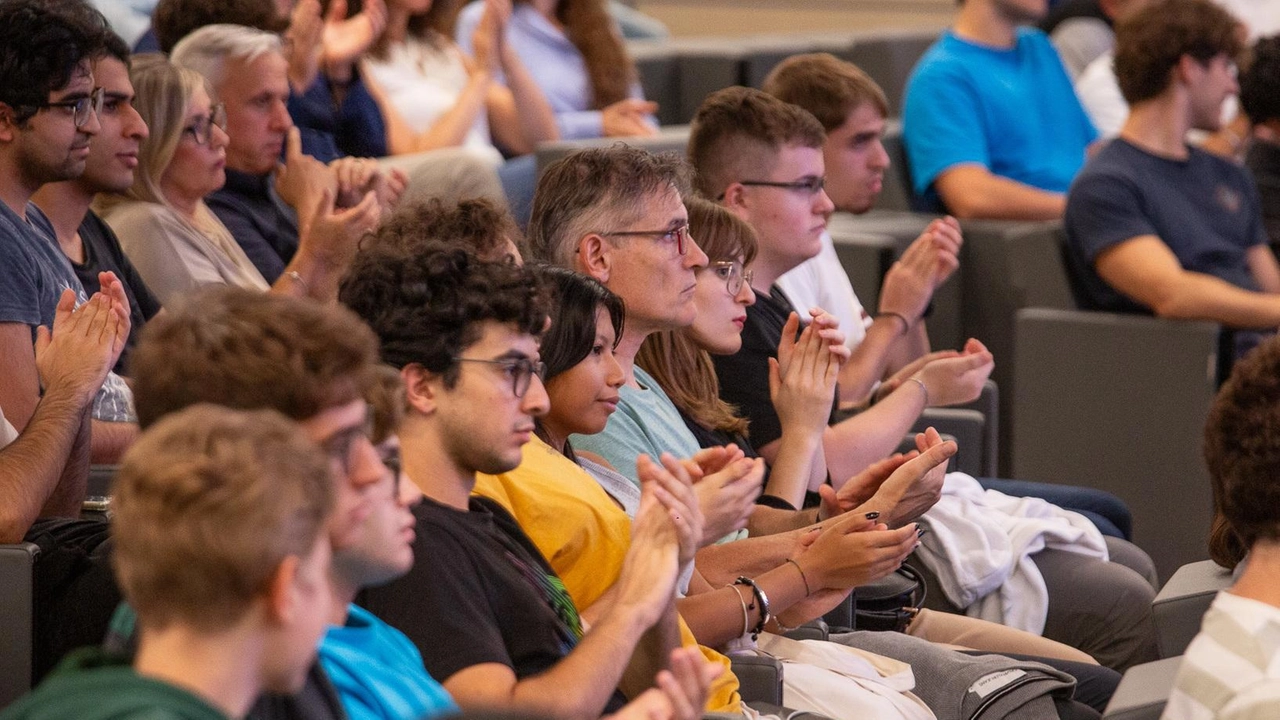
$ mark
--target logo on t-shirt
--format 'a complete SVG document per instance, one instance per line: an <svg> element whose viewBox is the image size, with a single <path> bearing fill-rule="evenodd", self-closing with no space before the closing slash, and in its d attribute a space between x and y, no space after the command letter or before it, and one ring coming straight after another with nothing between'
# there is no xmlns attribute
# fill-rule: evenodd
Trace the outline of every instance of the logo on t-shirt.
<svg viewBox="0 0 1280 720"><path fill-rule="evenodd" d="M1240 194L1230 186L1222 185L1216 189L1216 199L1219 205L1229 213L1233 214L1239 211L1242 205L1242 200Z"/></svg>

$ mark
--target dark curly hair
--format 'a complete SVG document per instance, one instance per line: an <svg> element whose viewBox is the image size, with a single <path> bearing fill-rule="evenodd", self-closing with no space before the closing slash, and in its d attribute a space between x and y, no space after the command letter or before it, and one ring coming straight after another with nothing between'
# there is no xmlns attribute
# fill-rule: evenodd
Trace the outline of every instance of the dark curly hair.
<svg viewBox="0 0 1280 720"><path fill-rule="evenodd" d="M207 0L159 0L153 12L152 25L161 52L170 53L178 42L196 30L209 25L220 24L240 25L278 34L284 32L288 26L288 19L279 15L274 2L259 0L218 0L214 3Z"/></svg>
<svg viewBox="0 0 1280 720"><path fill-rule="evenodd" d="M620 297L592 277L561 267L543 264L532 266L548 291L553 323L543 338L540 349L541 358L546 365L546 381L573 368L590 354L597 333L596 314L600 307L608 312L615 335L615 347L622 337L625 317L624 301Z"/></svg>
<svg viewBox="0 0 1280 720"><path fill-rule="evenodd" d="M382 341L382 360L398 369L414 363L443 376L446 387L452 387L458 379L458 365L454 358L480 339L482 322L489 321L511 325L520 332L540 337L547 320L547 302L540 282L530 269L508 263L485 262L471 255L467 249L455 244L422 245L412 249L385 243L360 250L340 286L338 299L366 321Z"/></svg>
<svg viewBox="0 0 1280 720"><path fill-rule="evenodd" d="M1185 54L1203 65L1215 57L1224 54L1237 61L1243 48L1237 28L1239 23L1230 13L1209 0L1167 0L1147 6L1117 24L1114 65L1116 76L1122 95L1130 105L1153 98L1164 92L1170 81L1170 72Z"/></svg>
<svg viewBox="0 0 1280 720"><path fill-rule="evenodd" d="M508 252L507 241L515 245L522 257L526 254L523 234L509 214L489 200L482 198L468 199L449 204L437 197L424 202L416 203L398 210L366 241L366 245L389 243L410 249L441 242L458 243L466 247L480 259L495 262L507 259Z"/></svg>
<svg viewBox="0 0 1280 720"><path fill-rule="evenodd" d="M1280 117L1280 34L1259 39L1252 48L1251 61L1241 74L1239 80L1240 89L1239 98L1241 106L1252 123L1258 124Z"/></svg>
<svg viewBox="0 0 1280 720"><path fill-rule="evenodd" d="M1210 410L1204 432L1204 455L1211 479L1216 515L1210 548L1211 557L1222 566L1234 567L1253 543L1260 539L1280 539L1280 338L1272 338L1252 351L1236 364L1230 377L1220 390Z"/></svg>
<svg viewBox="0 0 1280 720"><path fill-rule="evenodd" d="M23 123L37 113L40 107L49 100L50 93L67 86L79 64L104 54L110 29L103 15L81 0L6 0L0 4L0 101L14 110L16 123Z"/></svg>

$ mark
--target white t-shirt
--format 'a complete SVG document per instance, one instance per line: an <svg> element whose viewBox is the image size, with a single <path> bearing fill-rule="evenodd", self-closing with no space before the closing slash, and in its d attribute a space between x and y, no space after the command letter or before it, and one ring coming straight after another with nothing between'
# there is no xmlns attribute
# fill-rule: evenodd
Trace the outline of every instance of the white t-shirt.
<svg viewBox="0 0 1280 720"><path fill-rule="evenodd" d="M872 320L866 313L855 292L842 266L829 233L825 232L821 236L822 248L819 254L784 274L776 283L804 320L808 318L808 310L813 307L821 307L839 320L839 329L845 334L847 346L855 349L865 337L867 328Z"/></svg>
<svg viewBox="0 0 1280 720"><path fill-rule="evenodd" d="M1109 138L1117 136L1128 115L1129 108L1119 88L1113 66L1114 52L1106 52L1087 65L1077 78L1074 86L1079 100L1102 137Z"/></svg>
<svg viewBox="0 0 1280 720"><path fill-rule="evenodd" d="M5 447L16 439L19 434L16 430L4 417L2 408L0 409L0 448Z"/></svg>

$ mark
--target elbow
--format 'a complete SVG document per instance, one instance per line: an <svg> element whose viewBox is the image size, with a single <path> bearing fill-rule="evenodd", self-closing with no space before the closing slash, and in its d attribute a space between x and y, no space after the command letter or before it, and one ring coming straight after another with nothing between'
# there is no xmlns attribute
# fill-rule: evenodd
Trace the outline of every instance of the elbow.
<svg viewBox="0 0 1280 720"><path fill-rule="evenodd" d="M9 509L0 514L0 544L13 544L22 542L34 519L30 518L19 517Z"/></svg>

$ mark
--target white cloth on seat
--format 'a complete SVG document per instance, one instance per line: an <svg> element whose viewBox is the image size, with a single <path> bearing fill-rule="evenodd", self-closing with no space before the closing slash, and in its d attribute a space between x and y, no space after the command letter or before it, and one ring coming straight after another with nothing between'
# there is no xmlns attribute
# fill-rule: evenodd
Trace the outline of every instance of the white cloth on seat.
<svg viewBox="0 0 1280 720"><path fill-rule="evenodd" d="M1049 597L1044 580L1030 556L1046 548L1067 551L1107 561L1108 555L1104 539L1092 522L1082 515L1061 509L1041 499L1012 497L993 490L984 490L975 479L965 473L949 473L945 480L941 499L919 521L930 529L916 555L936 575L949 602L966 609L966 614L1037 634L1044 632Z"/></svg>

